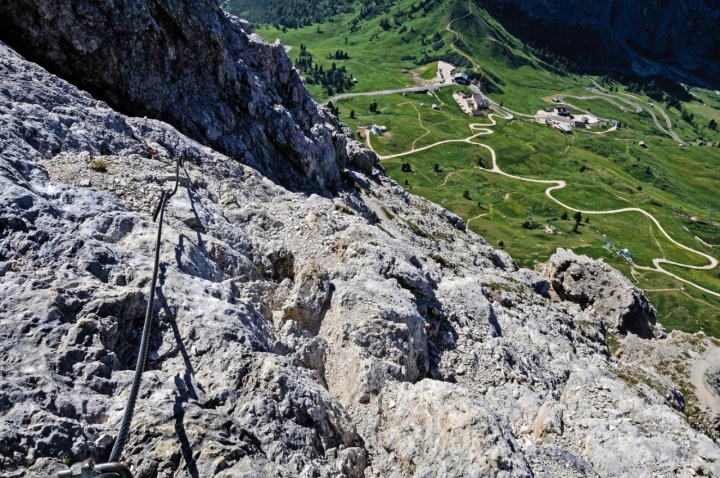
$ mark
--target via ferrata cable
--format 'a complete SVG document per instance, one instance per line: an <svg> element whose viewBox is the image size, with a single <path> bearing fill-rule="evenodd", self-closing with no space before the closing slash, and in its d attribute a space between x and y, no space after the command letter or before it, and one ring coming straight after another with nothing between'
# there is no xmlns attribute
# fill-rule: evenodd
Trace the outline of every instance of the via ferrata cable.
<svg viewBox="0 0 720 478"><path fill-rule="evenodd" d="M159 202L153 216L153 221L158 223L154 260L154 267L142 336L132 385L125 409L119 432L110 456L109 462L119 462L121 456L128 439L129 433L142 376L145 368L153 315L155 292L157 283L164 211L167 201L178 191L180 167L183 156L179 156L176 162L176 181L174 189L169 192L163 191Z"/></svg>

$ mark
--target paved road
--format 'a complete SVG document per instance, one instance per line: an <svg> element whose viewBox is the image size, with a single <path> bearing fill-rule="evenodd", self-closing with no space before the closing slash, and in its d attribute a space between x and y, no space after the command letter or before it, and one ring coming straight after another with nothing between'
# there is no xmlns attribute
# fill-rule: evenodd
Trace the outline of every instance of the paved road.
<svg viewBox="0 0 720 478"><path fill-rule="evenodd" d="M627 98L609 94L589 86L587 90L595 94L592 96L581 97L569 95L561 95L557 97L562 101L565 98L573 98L582 100L597 99L602 99L611 103L626 112L638 114L643 111L643 107L639 104ZM413 92L439 88L456 84L451 82L444 83L433 83L426 85L409 87L400 89L369 92L352 93L348 93L337 95L329 100L328 102L351 97L384 95ZM672 122L662 108L654 106L663 116L667 125L667 130L662 126L657 117L649 106L645 110L650 114L657 128L669 136L677 142L683 144L684 142L672 129ZM527 118L536 120L539 118L535 115L521 113L499 105L499 104L490 98L488 98L493 106L517 117ZM483 94L477 85L471 84L470 83L469 87L473 93ZM612 100L618 100L634 108L631 110ZM557 117L559 121L569 121L567 118ZM598 88L602 88L595 81L588 77ZM569 104L568 105L578 110L585 111L582 109ZM504 118L512 120L512 116ZM611 121L607 119L599 118L605 121ZM639 101L639 99L632 97L634 99Z"/></svg>
<svg viewBox="0 0 720 478"><path fill-rule="evenodd" d="M684 141L672 130L672 123L668 115L660 106L656 105L653 108L648 105L645 109L650 115L658 128L677 142L684 145ZM606 93L604 88L598 84L595 80L589 77L584 77L590 80L597 88L587 88L591 91L607 97L619 99L635 107L636 109L635 113L641 113L643 109L639 104L622 97ZM653 111L653 109L657 110L664 117L667 130L661 125ZM631 98L636 101L642 101L642 100L632 95L624 93L618 93Z"/></svg>
<svg viewBox="0 0 720 478"><path fill-rule="evenodd" d="M414 92L433 89L445 86L445 84L439 83L431 83L431 84L420 86L416 86L393 90L387 90L368 92L348 93L337 95L326 102L325 104L341 99L362 96L370 96L385 95L403 93Z"/></svg>

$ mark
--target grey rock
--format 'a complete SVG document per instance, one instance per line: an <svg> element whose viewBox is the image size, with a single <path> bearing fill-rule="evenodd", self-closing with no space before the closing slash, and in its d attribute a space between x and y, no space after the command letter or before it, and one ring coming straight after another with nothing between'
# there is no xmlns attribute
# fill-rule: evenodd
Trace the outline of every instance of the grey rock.
<svg viewBox="0 0 720 478"><path fill-rule="evenodd" d="M216 0L150 2L146 0L123 1L122 6L85 0L79 3L74 1L18 0L0 4L0 39L30 58L110 104L136 116L145 116L168 122L188 136L249 165L293 188L336 188L348 159L345 148L353 133L312 100L281 44L268 44L252 31L247 23L222 11ZM368 172L377 157L352 143L349 162ZM98 138L91 153L104 155L117 154L120 146L109 138ZM146 142L141 154L150 157L164 151L174 151L164 139ZM57 118L64 127L70 128L74 119L69 117ZM121 123L111 123L111 129L121 127Z"/></svg>
<svg viewBox="0 0 720 478"><path fill-rule="evenodd" d="M449 478L494 476L529 477L531 472L506 422L485 406L482 399L452 384L428 380L423 380L413 385L405 384L397 388L397 395L389 393L383 395L384 400L393 399L394 407L383 414L385 430L381 432L382 445L390 454L389 460L375 464L374 469L384 476L389 476L394 468L401 467L407 470L405 476L444 476Z"/></svg>
<svg viewBox="0 0 720 478"><path fill-rule="evenodd" d="M295 320L302 328L317 331L318 322L322 320L322 316L328 305L331 297L332 288L327 271L315 261L309 261L302 264L296 264L296 272L294 278L294 286L287 301L282 309L283 315L283 320Z"/></svg>
<svg viewBox="0 0 720 478"><path fill-rule="evenodd" d="M517 275L521 283L529 287L544 297L550 297L550 284L547 279L528 269L519 269Z"/></svg>
<svg viewBox="0 0 720 478"><path fill-rule="evenodd" d="M608 327L616 329L622 333L630 332L643 337L650 337L660 332L656 327L657 313L641 291L619 272L603 262L593 260L585 256L576 255L570 250L559 248L542 268L543 275L549 280L555 292L562 299L577 303L584 309L592 307L595 313L604 320Z"/></svg>
<svg viewBox="0 0 720 478"><path fill-rule="evenodd" d="M578 304L542 296L543 281L466 229L460 218L427 201L408 194L378 168L350 171L329 190L303 194L187 137L159 120L126 117L0 44L0 263L5 272L0 275L0 471L9 477L54 476L63 460L107 459L118 428L132 378L147 299L156 231L150 216L162 188L171 188L177 152L187 152L180 189L167 206L160 252L161 266L147 366L124 460L138 476L358 477L465 476L672 476L689 469L720 475L720 448L706 433L693 427L666 398L672 383L660 390L655 380L628 381L622 358L609 357L601 320ZM250 47L256 63L273 70L276 50ZM93 171L88 164L101 153L110 166L105 173ZM308 171L323 167L323 159L308 153ZM607 306L607 317L624 318L623 307ZM608 274L603 264L581 261L584 268ZM262 81L254 94L276 94ZM291 168L286 157L278 154L276 166ZM93 188L78 186L84 178L91 178ZM666 340L642 340L648 344L673 344ZM606 299L593 296L595 310Z"/></svg>
<svg viewBox="0 0 720 478"><path fill-rule="evenodd" d="M545 403L540 409L537 414L534 425L535 425L533 437L536 442L540 440L548 434L551 433L558 435L562 435L563 431L563 422L562 417L563 411L561 407L553 403Z"/></svg>
<svg viewBox="0 0 720 478"><path fill-rule="evenodd" d="M704 379L708 386L716 393L720 396L720 368L716 367L711 367L704 373Z"/></svg>
<svg viewBox="0 0 720 478"><path fill-rule="evenodd" d="M349 140L347 146L347 151L349 159L348 164L363 173L370 174L375 166L379 164L379 159L376 153L364 147L360 142L353 140Z"/></svg>

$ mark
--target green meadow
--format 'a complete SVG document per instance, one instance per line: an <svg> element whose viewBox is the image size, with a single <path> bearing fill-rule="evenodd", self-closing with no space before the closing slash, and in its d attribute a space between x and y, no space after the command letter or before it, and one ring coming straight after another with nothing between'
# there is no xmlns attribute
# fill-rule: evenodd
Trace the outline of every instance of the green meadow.
<svg viewBox="0 0 720 478"><path fill-rule="evenodd" d="M720 259L720 147L720 133L708 127L713 119L720 123L720 95L696 87L688 90L692 100L682 102L682 109L694 117L692 124L684 119L682 111L638 93L628 93L624 84L609 81L610 94L628 98L655 112L663 128L666 123L658 108L668 113L674 130L687 144L683 147L655 126L649 113L631 114L602 99L567 99L570 104L598 116L621 121L619 131L575 129L566 136L541 123L524 118L502 119L495 115L496 125L485 127L493 132L464 141L483 128L471 130L470 124L491 124L490 118L465 115L452 97L454 91L470 92L467 87L447 84L430 95L414 93L349 97L335 102L341 120L347 123L361 141L367 141L381 157L412 153L381 161L388 174L410 192L436 202L462 217L470 229L510 253L520 266L532 268L562 246L610 263L643 289L657 309L660 322L668 328L720 336L720 299L689 284L689 282L720 294L720 270L695 270L666 264L662 267L682 280L658 272L631 268L617 255L602 247L611 242L619 249L628 248L637 266L652 267L655 258L696 266L706 265L709 260L672 243L647 216L635 211L612 214L585 214L577 228L570 212L548 197L544 191L550 186L507 177L487 171L493 164L488 146L495 151L500 170L527 179L566 181L566 187L552 192L554 198L572 207L593 212L634 207L652 214L676 242ZM468 61L467 69L482 78L483 88L493 100L519 113L530 114L554 104L548 99L558 95L590 96L591 80L537 57L529 47L512 37L483 10L466 2L447 0L426 12L421 10L413 15L392 15L410 9L414 2L400 0L386 12L352 24L362 6L356 5L354 12L339 14L319 25L283 31L270 25L255 25L257 33L270 42L280 39L294 60L302 44L324 68L345 66L357 81L351 92L392 90L426 83L436 77L437 61L421 64L420 58L453 52ZM381 135L370 133L360 125L379 124L389 129ZM308 86L318 102L329 99L318 84ZM329 60L324 58L340 49L348 53L348 60ZM380 22L394 18L401 18L388 29ZM409 163L411 171L403 171L403 163ZM445 29L452 19L452 31ZM378 111L369 111L374 102Z"/></svg>

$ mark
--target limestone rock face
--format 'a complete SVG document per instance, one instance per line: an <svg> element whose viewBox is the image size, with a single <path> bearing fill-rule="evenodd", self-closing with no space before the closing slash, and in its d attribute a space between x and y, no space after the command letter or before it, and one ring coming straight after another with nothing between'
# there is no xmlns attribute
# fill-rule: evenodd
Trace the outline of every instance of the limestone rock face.
<svg viewBox="0 0 720 478"><path fill-rule="evenodd" d="M35 61L120 110L136 116L146 116L170 123L187 136L255 168L293 188L302 189L334 189L348 158L347 143L352 133L312 100L282 46L267 43L251 31L247 23L223 12L215 0L122 0L118 2L54 0L11 0L0 4L0 39ZM371 167L373 154L352 146L349 160L366 168ZM100 142L96 154L117 154L120 150L110 141Z"/></svg>
<svg viewBox="0 0 720 478"><path fill-rule="evenodd" d="M720 448L704 428L694 428L681 410L681 388L650 365L634 364L630 375L622 354L610 355L604 319L634 331L632 301L610 305L558 261L548 281L518 265L466 228L461 219L436 205L407 193L380 170L371 154L366 162L349 161L333 187L313 194L295 190L157 120L128 117L0 44L0 475L10 477L54 476L66 460L108 459L130 387L148 295L156 230L151 215L162 190L174 187L175 159L184 157L180 187L166 209L148 367L144 375L124 461L137 477L379 477L481 476L720 476ZM674 349L676 341L626 336L627 352L644 347ZM274 48L245 46L259 64L276 69ZM573 258L582 270L616 279L604 264ZM36 11L36 15L74 16L85 3L75 3L74 10ZM133 4L118 2L103 5L112 19ZM557 280L568 290L564 301L547 293ZM324 163L310 153L301 157L310 170ZM276 93L260 79L253 97ZM292 156L277 155L278 166L294 169ZM156 23L158 31L169 36L167 23ZM613 290L635 293L618 281Z"/></svg>
<svg viewBox="0 0 720 478"><path fill-rule="evenodd" d="M642 337L649 337L660 331L655 330L657 313L641 291L619 272L603 262L577 255L570 250L559 248L542 269L544 275L550 282L554 290L562 299L577 303L584 309L592 307L593 312L605 321L606 325L624 333L631 332Z"/></svg>
<svg viewBox="0 0 720 478"><path fill-rule="evenodd" d="M481 398L454 384L429 380L423 380L413 385L405 383L392 392L382 394L386 404L382 419L387 428L381 433L382 446L392 455L392 461L377 463L376 467L384 477L399 467L404 468L414 476L470 477L475 478L503 475L517 477L530 476L531 472L506 422L487 407Z"/></svg>

